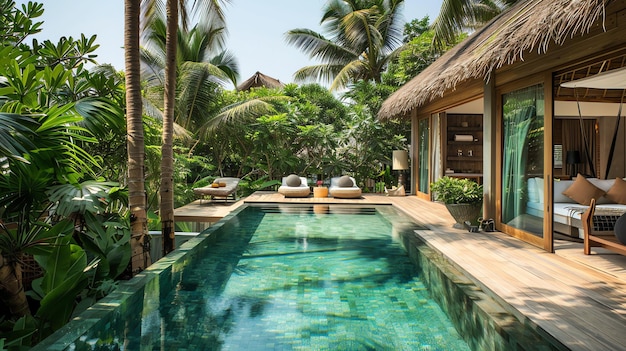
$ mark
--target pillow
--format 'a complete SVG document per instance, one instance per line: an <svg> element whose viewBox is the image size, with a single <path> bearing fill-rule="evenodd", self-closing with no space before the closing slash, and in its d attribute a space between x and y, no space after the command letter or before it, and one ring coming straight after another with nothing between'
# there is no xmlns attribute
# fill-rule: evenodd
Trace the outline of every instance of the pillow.
<svg viewBox="0 0 626 351"><path fill-rule="evenodd" d="M226 187L226 182L220 182L218 183L219 187Z"/></svg>
<svg viewBox="0 0 626 351"><path fill-rule="evenodd" d="M626 182L620 178L616 178L614 185L606 192L605 197L613 203L616 203L626 205Z"/></svg>
<svg viewBox="0 0 626 351"><path fill-rule="evenodd" d="M576 203L575 201L568 197L562 193L569 188L574 182L574 180L559 180L555 179L553 182L553 192L554 196L553 199L554 203Z"/></svg>
<svg viewBox="0 0 626 351"><path fill-rule="evenodd" d="M605 191L596 187L580 174L578 174L575 180L570 187L569 187L562 193L582 205L590 205L591 199L593 198L597 200L605 194Z"/></svg>
<svg viewBox="0 0 626 351"><path fill-rule="evenodd" d="M539 202L539 198L537 194L535 179L536 178L529 178L527 181L528 197L528 201L531 202L535 203Z"/></svg>
<svg viewBox="0 0 626 351"><path fill-rule="evenodd" d="M587 178L588 181L598 188L606 192L612 187L616 180L612 179ZM607 200L606 195L602 197L598 199L597 198L596 204L608 204L612 202L608 199Z"/></svg>
<svg viewBox="0 0 626 351"><path fill-rule="evenodd" d="M212 183L211 186L213 188L218 188L219 187L219 183Z"/></svg>
<svg viewBox="0 0 626 351"><path fill-rule="evenodd" d="M538 202L543 204L544 202L544 179L542 178L537 177L536 179L535 177L536 190L537 196L539 201Z"/></svg>
<svg viewBox="0 0 626 351"><path fill-rule="evenodd" d="M347 176L344 176L340 177L337 183L338 187L353 187L354 185L354 183L350 177L346 175Z"/></svg>
<svg viewBox="0 0 626 351"><path fill-rule="evenodd" d="M287 176L286 181L286 185L292 187L299 187L301 184L301 180L299 176L294 174L290 174L292 175Z"/></svg>

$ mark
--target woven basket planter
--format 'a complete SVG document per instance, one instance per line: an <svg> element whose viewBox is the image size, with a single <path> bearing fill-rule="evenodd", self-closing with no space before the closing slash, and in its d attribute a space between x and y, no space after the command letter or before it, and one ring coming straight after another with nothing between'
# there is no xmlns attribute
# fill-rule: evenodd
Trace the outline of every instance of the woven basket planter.
<svg viewBox="0 0 626 351"><path fill-rule="evenodd" d="M464 225L464 221L469 221L473 224L478 224L478 220L481 216L482 212L482 203L476 204L444 204L452 216L455 220L457 224Z"/></svg>

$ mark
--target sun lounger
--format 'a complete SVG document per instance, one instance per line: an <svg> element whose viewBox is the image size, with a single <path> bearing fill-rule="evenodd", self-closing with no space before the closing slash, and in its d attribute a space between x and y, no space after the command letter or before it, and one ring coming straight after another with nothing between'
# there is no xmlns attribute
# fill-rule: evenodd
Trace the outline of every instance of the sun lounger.
<svg viewBox="0 0 626 351"><path fill-rule="evenodd" d="M299 177L295 175L290 175L282 178L282 185L278 188L278 192L286 197L308 197L310 194L310 189L307 183L307 179L304 177ZM291 186L295 184L291 182L297 183L296 178L299 178L300 182L297 186Z"/></svg>
<svg viewBox="0 0 626 351"><path fill-rule="evenodd" d="M330 195L336 198L349 198L351 199L356 198L360 198L362 193L361 189L357 186L354 177L344 176L342 177L333 177L330 184L329 191ZM348 177L352 181L350 182L348 181Z"/></svg>
<svg viewBox="0 0 626 351"><path fill-rule="evenodd" d="M230 196L234 200L236 200L236 192L238 188L239 178L229 177L225 177L223 178L218 178L210 185L204 187L198 188L194 188L193 190L196 195L203 197L207 196L212 199L217 198L223 198L226 202ZM212 185L217 184L221 186Z"/></svg>

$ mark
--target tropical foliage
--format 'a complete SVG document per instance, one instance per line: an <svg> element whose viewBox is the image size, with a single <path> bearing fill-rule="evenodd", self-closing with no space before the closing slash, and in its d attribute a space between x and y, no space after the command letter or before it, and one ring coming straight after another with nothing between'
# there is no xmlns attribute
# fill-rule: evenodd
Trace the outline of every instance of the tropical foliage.
<svg viewBox="0 0 626 351"><path fill-rule="evenodd" d="M432 38L427 29L427 19L411 22L402 36L399 17L402 0L332 1L325 7L324 23L332 40L303 29L289 32L290 42L322 61L322 65L301 69L297 78L333 78L332 88L347 87L340 99L320 84L288 85L279 89L256 88L249 91L226 91L222 86L228 82L235 85L239 77L236 62L226 49L225 24L219 1L181 3L177 18L174 65L168 65L176 77L172 96L166 97L167 39L167 13L164 0L147 1L141 9L137 0L126 0L125 37L126 66L123 75L110 66L97 66L96 36L64 37L55 42L30 40L41 28L42 4L28 3L19 8L11 0L0 1L0 217L0 297L6 309L0 309L0 346L13 349L26 348L63 325L66 321L115 288L117 281L143 269L150 263L148 229L158 229L163 198L160 194L168 186L162 177L169 178L174 208L194 200L193 187L204 185L219 176L240 176L242 195L277 185L281 177L294 172L323 180L339 174L351 174L368 192L376 181L391 182L388 167L393 149L406 149L411 126L406 122L380 122L375 116L383 100L440 54L425 45ZM23 272L35 267L40 276L25 282ZM171 107L173 120L164 117ZM194 13L201 21L193 23Z"/></svg>
<svg viewBox="0 0 626 351"><path fill-rule="evenodd" d="M1 44L0 75L3 79L0 85L0 118L3 122L0 137L3 141L0 181L0 297L7 309L2 316L12 322L2 323L2 331L13 330L6 347L28 346L65 324L80 303L84 307L97 296L101 296L114 286L114 281L126 268L130 256L124 229L129 227L126 207L117 204L126 202L125 192L120 192L116 182L104 182L103 175L122 177L118 167L101 167L104 161L114 161L116 156L96 144L124 138L124 114L119 102L124 100L120 77L106 66L89 72L83 65L94 61L95 37L63 38L56 43L47 40L42 43L34 41L32 48L24 44L29 35L37 33L42 23L34 21L44 12L41 4L29 3L18 9L12 1L2 0L0 6L3 22L0 31ZM42 276L31 281L24 281L22 271L37 267ZM94 219L105 214L108 222ZM112 141L111 147L119 147L121 143ZM25 290L29 290L30 304ZM101 234L107 231L106 240Z"/></svg>
<svg viewBox="0 0 626 351"><path fill-rule="evenodd" d="M381 82L381 75L402 44L402 33L401 10L404 0L375 0L361 1L331 0L325 5L321 22L327 32L326 36L309 29L294 29L289 31L286 36L287 42L295 46L314 59L321 60L320 64L302 68L295 73L295 79L301 81L316 79L331 82L330 90L337 90L345 87L360 80L371 80L377 82Z"/></svg>
<svg viewBox="0 0 626 351"><path fill-rule="evenodd" d="M458 36L464 33L481 27L499 14L519 0L444 0L439 13L432 25L434 42L436 46L441 48L447 45L453 44Z"/></svg>
<svg viewBox="0 0 626 351"><path fill-rule="evenodd" d="M481 185L472 180L445 176L432 183L430 187L436 201L440 201L446 204L477 204L482 203L483 197L483 189Z"/></svg>

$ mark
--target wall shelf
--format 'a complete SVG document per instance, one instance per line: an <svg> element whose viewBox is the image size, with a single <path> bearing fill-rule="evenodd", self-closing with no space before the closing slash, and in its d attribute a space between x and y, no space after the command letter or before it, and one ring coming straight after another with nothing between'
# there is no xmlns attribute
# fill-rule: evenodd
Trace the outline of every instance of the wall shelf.
<svg viewBox="0 0 626 351"><path fill-rule="evenodd" d="M483 123L483 116L480 114L448 114L446 119L445 130L443 134L446 139L445 162L446 169L453 170L458 173L471 173L482 174L483 170L483 131L482 127ZM474 140L470 141L465 141L455 140L455 135L471 135Z"/></svg>

